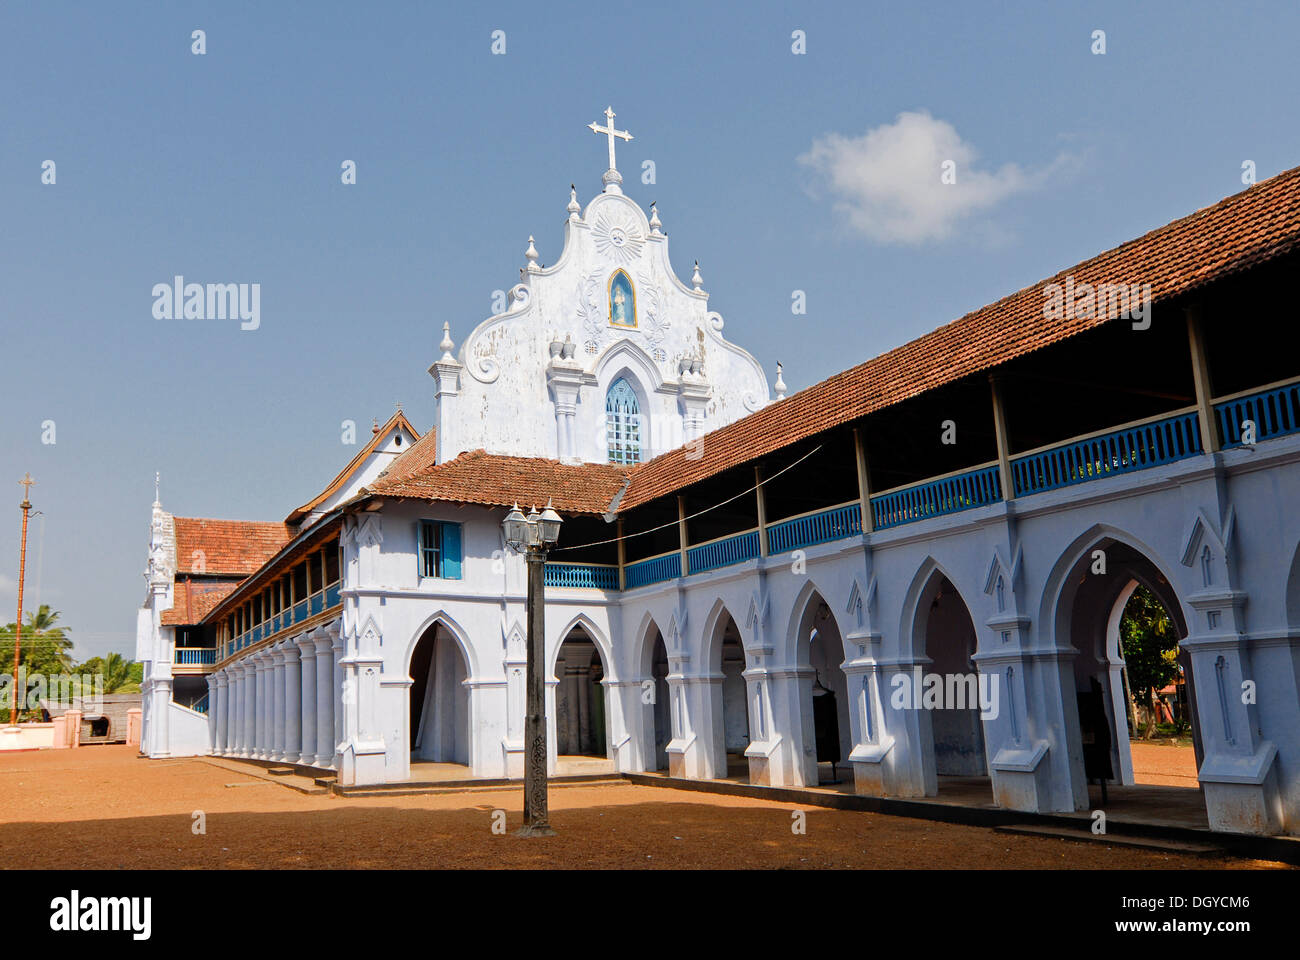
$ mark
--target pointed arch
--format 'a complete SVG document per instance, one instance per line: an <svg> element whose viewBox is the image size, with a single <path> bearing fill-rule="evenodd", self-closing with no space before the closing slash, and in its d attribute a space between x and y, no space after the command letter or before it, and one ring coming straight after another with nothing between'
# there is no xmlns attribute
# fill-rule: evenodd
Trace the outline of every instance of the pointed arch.
<svg viewBox="0 0 1300 960"><path fill-rule="evenodd" d="M638 397L645 405L648 400L648 394L665 389L663 375L658 366L640 344L628 338L624 337L609 346L596 362L593 373L603 393L617 378L628 378L641 392Z"/></svg>
<svg viewBox="0 0 1300 960"><path fill-rule="evenodd" d="M641 404L634 389L626 378L620 376L610 386L605 395L605 421L606 459L613 464L639 464L645 459L646 438Z"/></svg>
<svg viewBox="0 0 1300 960"><path fill-rule="evenodd" d="M607 286L607 318L610 325L617 328L634 329L638 327L638 321L635 285L626 270L618 268L610 276Z"/></svg>
<svg viewBox="0 0 1300 960"><path fill-rule="evenodd" d="M1163 579L1165 583L1149 582L1138 573L1134 576L1156 595L1173 618L1181 636L1187 636L1189 617L1175 584L1172 568L1164 562L1156 550L1126 531L1109 524L1097 523L1086 528L1064 549L1054 564L1045 582L1039 613L1040 635L1047 646L1058 646L1059 617L1062 613L1066 590L1069 585L1070 574L1077 564L1103 540L1111 540L1126 546L1144 557Z"/></svg>
<svg viewBox="0 0 1300 960"><path fill-rule="evenodd" d="M900 652L916 661L925 658L924 643L918 648L917 642L919 607L923 598L929 593L931 582L936 575L941 576L951 584L974 622L974 608L949 571L932 556L927 556L920 565L905 594L902 618L899 628ZM976 649L978 652L980 632L976 629Z"/></svg>
<svg viewBox="0 0 1300 960"><path fill-rule="evenodd" d="M809 607L815 596L828 607L829 615L841 639L839 652L842 658L847 656L842 639L846 632L826 594L812 581L811 577L805 577L805 581L794 601L784 641L783 658L782 662L794 666L809 666L808 650L800 641L801 628Z"/></svg>
<svg viewBox="0 0 1300 960"><path fill-rule="evenodd" d="M1298 545L1291 564L1288 569L1287 579L1284 586L1284 599L1285 607L1283 613L1285 618L1283 622L1293 629L1300 626L1300 545Z"/></svg>
<svg viewBox="0 0 1300 960"><path fill-rule="evenodd" d="M735 626L742 649L747 649L744 633L738 620L734 616L723 599L717 598L706 617L702 636L701 657L698 668L714 675L721 675L722 651L722 630L725 623L724 616L730 619Z"/></svg>
<svg viewBox="0 0 1300 960"><path fill-rule="evenodd" d="M403 661L404 676L410 677L411 659L418 643L435 624L441 624L457 644L465 661L468 672L468 679L475 680L481 675L473 646L469 641L467 631L448 613L441 609L425 619L407 641Z"/></svg>
<svg viewBox="0 0 1300 960"><path fill-rule="evenodd" d="M614 660L612 646L607 636L586 613L580 612L573 616L558 634L553 648L548 655L547 677L555 677L560 650L565 641L575 628L581 628L583 632L593 643L602 659L606 680L612 682L618 680L617 665Z"/></svg>
<svg viewBox="0 0 1300 960"><path fill-rule="evenodd" d="M654 637L660 637L667 651L668 637L659 626L653 615L647 610L643 614L635 636L634 654L631 662L638 672L638 677L645 678L651 676L654 652Z"/></svg>

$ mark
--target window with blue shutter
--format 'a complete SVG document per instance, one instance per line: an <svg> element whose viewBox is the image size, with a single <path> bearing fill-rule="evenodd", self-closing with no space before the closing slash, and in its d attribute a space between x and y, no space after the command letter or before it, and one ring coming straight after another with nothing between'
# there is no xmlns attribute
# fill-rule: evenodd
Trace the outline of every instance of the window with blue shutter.
<svg viewBox="0 0 1300 960"><path fill-rule="evenodd" d="M419 568L421 576L448 579L461 579L462 547L461 524L425 520L420 522L419 539Z"/></svg>
<svg viewBox="0 0 1300 960"><path fill-rule="evenodd" d="M442 577L449 579L461 579L461 572L462 551L461 544L461 525L452 523L442 523Z"/></svg>

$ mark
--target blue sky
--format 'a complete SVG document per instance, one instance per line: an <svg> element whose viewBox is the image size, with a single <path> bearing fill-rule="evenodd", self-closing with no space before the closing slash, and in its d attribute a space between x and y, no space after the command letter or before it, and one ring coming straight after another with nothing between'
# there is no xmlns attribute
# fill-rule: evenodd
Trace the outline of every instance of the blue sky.
<svg viewBox="0 0 1300 960"><path fill-rule="evenodd" d="M491 294L516 282L530 233L546 263L558 256L570 181L584 203L599 189L606 144L585 128L611 103L636 140L619 148L628 193L645 206L657 199L678 274L688 279L696 257L728 334L796 390L1092 255L1242 189L1242 162L1253 161L1260 179L1300 163L1296 4L695 4L622 5L248 4L7 4L0 9L0 308L4 324L4 412L0 425L0 619L13 618L22 473L36 477L27 600L61 609L80 657L132 648L156 469L163 472L163 505L178 515L277 520L320 489L356 449L340 444L340 421L386 417L398 399L420 430L432 422L431 363L446 320L457 341L491 312ZM151 288L179 273L197 282L260 282L261 328L243 332L236 321L154 320ZM936 193L932 161L953 155L959 189ZM808 315L791 316L792 291L806 291ZM357 185L340 184L342 161L357 162ZM192 30L206 31L206 54L191 54ZM506 54L491 54L492 31L505 30ZM44 160L56 161L56 184L40 183ZM1092 54L1093 30L1106 31L1106 54ZM792 31L806 31L806 54L792 53ZM644 160L655 161L653 186L637 177ZM55 421L55 444L41 443L44 421Z"/></svg>

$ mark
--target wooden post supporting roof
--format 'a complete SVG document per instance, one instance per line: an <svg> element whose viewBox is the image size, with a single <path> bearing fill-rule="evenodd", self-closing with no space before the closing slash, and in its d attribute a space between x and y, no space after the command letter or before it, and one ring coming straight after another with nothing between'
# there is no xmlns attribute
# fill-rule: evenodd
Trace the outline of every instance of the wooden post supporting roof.
<svg viewBox="0 0 1300 960"><path fill-rule="evenodd" d="M765 494L763 483L763 473L761 465L756 464L754 468L757 519L759 538L759 551L761 557L767 557L769 553L766 513Z"/></svg>
<svg viewBox="0 0 1300 960"><path fill-rule="evenodd" d="M1010 500L1015 496L1014 483L1010 463L1008 434L1000 380L999 376L990 372L989 377L992 401L1001 492L1003 500Z"/></svg>
<svg viewBox="0 0 1300 960"><path fill-rule="evenodd" d="M626 558L624 535L624 521L621 517L616 521L617 537L618 586L620 591L625 590L626 586L625 572Z"/></svg>
<svg viewBox="0 0 1300 960"><path fill-rule="evenodd" d="M860 520L862 532L869 533L873 531L873 522L870 501L871 496L868 466L865 445L861 427L853 427L858 490L859 494Z"/></svg>
<svg viewBox="0 0 1300 960"><path fill-rule="evenodd" d="M1211 384L1202 326L1202 311L1199 303L1194 303L1185 308L1188 337L1193 374L1202 448L1205 453L1216 452L1219 448L1218 432L1215 427Z"/></svg>
<svg viewBox="0 0 1300 960"><path fill-rule="evenodd" d="M684 495L679 494L677 498L679 518L679 534L681 577L689 575L688 556L688 532L687 528Z"/></svg>

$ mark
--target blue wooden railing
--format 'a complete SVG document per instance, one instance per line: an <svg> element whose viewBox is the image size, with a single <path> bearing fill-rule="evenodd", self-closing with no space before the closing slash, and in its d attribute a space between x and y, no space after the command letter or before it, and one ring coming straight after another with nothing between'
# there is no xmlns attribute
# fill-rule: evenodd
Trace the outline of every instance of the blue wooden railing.
<svg viewBox="0 0 1300 960"><path fill-rule="evenodd" d="M174 648L174 664L183 665L210 665L216 663L216 648L179 648Z"/></svg>
<svg viewBox="0 0 1300 960"><path fill-rule="evenodd" d="M293 616L294 622L300 622L307 618L308 603L305 599L295 604L293 608Z"/></svg>
<svg viewBox="0 0 1300 960"><path fill-rule="evenodd" d="M768 527L769 554L777 554L838 539L861 534L861 512L859 504L854 503L828 509L815 513L779 522Z"/></svg>
<svg viewBox="0 0 1300 960"><path fill-rule="evenodd" d="M204 714L208 714L209 704L209 694L206 693L190 706L190 709Z"/></svg>
<svg viewBox="0 0 1300 960"><path fill-rule="evenodd" d="M687 561L689 573L698 573L742 562L759 556L760 551L758 530L754 530L687 549Z"/></svg>
<svg viewBox="0 0 1300 960"><path fill-rule="evenodd" d="M1002 499L998 467L994 465L942 478L872 497L870 502L875 529L880 530L919 520L991 504Z"/></svg>
<svg viewBox="0 0 1300 960"><path fill-rule="evenodd" d="M607 590L617 590L619 586L618 569L616 565L604 565L577 563L547 562L544 568L544 582L547 587L592 588Z"/></svg>
<svg viewBox="0 0 1300 960"><path fill-rule="evenodd" d="M1300 381L1273 389L1215 404L1214 409L1218 420L1223 448L1227 449L1242 446L1242 425L1247 419L1255 423L1255 440L1262 440L1300 432Z"/></svg>
<svg viewBox="0 0 1300 960"><path fill-rule="evenodd" d="M1202 450L1197 413L1191 412L1064 444L1012 460L1011 467L1016 497L1081 483L1120 473L1130 472L1169 463L1199 454Z"/></svg>
<svg viewBox="0 0 1300 960"><path fill-rule="evenodd" d="M680 553L673 553L625 566L625 584L628 589L676 578L682 576Z"/></svg>
<svg viewBox="0 0 1300 960"><path fill-rule="evenodd" d="M338 605L340 601L340 584L337 582L325 588L325 607L328 608Z"/></svg>

